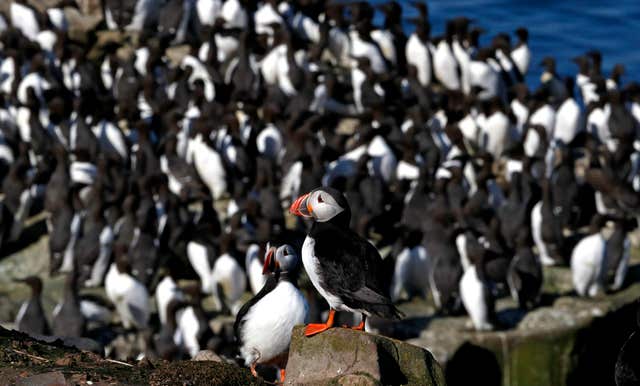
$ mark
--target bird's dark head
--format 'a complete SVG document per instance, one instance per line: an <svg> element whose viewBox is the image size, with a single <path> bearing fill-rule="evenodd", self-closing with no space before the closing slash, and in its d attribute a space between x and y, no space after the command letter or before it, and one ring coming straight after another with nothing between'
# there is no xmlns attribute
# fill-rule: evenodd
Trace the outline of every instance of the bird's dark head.
<svg viewBox="0 0 640 386"><path fill-rule="evenodd" d="M521 27L517 29L516 28L515 34L517 35L521 42L522 42L526 43L528 40L528 36L529 36L527 28Z"/></svg>
<svg viewBox="0 0 640 386"><path fill-rule="evenodd" d="M314 190L309 193L303 195L294 201L289 210L291 214L303 217L312 218L317 222L331 222L343 224L348 224L351 216L350 207L346 199L342 193L335 189L327 187L322 187Z"/></svg>
<svg viewBox="0 0 640 386"><path fill-rule="evenodd" d="M263 269L263 275L270 273L291 272L296 270L299 264L299 257L293 247L287 244L285 244L277 248L275 247L269 247L266 253Z"/></svg>
<svg viewBox="0 0 640 386"><path fill-rule="evenodd" d="M31 288L32 294L34 296L38 296L42 293L43 285L42 281L39 277L35 276L30 276L23 279L17 279L14 281L23 283L27 285Z"/></svg>

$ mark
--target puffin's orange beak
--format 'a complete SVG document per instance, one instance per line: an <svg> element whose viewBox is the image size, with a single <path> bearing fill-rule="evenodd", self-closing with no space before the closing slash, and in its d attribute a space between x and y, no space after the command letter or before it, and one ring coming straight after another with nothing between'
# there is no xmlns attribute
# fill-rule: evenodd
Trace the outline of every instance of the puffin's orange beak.
<svg viewBox="0 0 640 386"><path fill-rule="evenodd" d="M313 209L309 201L310 192L303 195L296 199L290 207L289 212L295 216L308 217L312 217Z"/></svg>
<svg viewBox="0 0 640 386"><path fill-rule="evenodd" d="M274 254L276 250L276 248L274 247L270 247L268 251L263 267L262 274L264 275L275 270L271 268L272 262L274 259ZM274 261L274 265L277 265L277 261Z"/></svg>

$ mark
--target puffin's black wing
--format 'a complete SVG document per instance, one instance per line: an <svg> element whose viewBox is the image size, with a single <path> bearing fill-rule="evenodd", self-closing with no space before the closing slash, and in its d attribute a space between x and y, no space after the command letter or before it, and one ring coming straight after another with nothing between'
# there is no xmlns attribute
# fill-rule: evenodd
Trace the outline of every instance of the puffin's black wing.
<svg viewBox="0 0 640 386"><path fill-rule="evenodd" d="M315 241L315 248L314 252L318 262L322 285L326 291L337 296L351 309L367 311L375 315L386 318L399 318L403 315L392 303L388 297L384 278L383 263L381 256L375 247L351 230L345 230L328 223L319 223L312 235Z"/></svg>
<svg viewBox="0 0 640 386"><path fill-rule="evenodd" d="M242 346L241 334L240 336L241 329L245 321L244 319L247 314L251 308L259 301L276 287L278 283L278 279L273 275L269 275L266 282L260 291L252 298L246 303L242 306L236 317L236 320L234 324L234 333L237 343Z"/></svg>

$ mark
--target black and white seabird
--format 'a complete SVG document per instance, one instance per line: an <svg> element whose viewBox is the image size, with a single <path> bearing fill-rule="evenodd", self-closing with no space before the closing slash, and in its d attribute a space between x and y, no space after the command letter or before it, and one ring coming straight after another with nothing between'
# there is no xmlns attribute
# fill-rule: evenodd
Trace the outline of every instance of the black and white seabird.
<svg viewBox="0 0 640 386"><path fill-rule="evenodd" d="M382 258L375 247L349 228L351 217L351 209L345 197L338 191L332 188L319 188L298 198L290 207L290 213L315 220L304 242L302 250L302 258L305 269L313 285L329 304L330 310L326 323L309 324L304 333L308 337L332 328L336 311L359 312L363 314L362 322L353 329L364 330L366 316L374 315L386 318L399 319L402 314L391 302L386 293Z"/></svg>
<svg viewBox="0 0 640 386"><path fill-rule="evenodd" d="M29 299L23 303L17 314L15 322L15 328L19 331L30 334L45 335L50 332L49 326L42 306L41 297L43 286L42 280L39 277L31 276L17 281L25 283L31 288L31 295Z"/></svg>
<svg viewBox="0 0 640 386"><path fill-rule="evenodd" d="M73 337L80 337L84 334L86 321L81 309L80 300L78 296L78 277L75 270L68 274L65 283L63 298L54 309L52 315L52 328L54 336Z"/></svg>
<svg viewBox="0 0 640 386"><path fill-rule="evenodd" d="M243 306L237 315L234 327L235 336L239 344L240 353L246 364L250 366L252 374L257 377L256 364L277 364L281 369L281 381L284 382L284 366L290 342L293 326L307 322L309 308L306 300L296 285L295 275L299 264L299 257L292 247L286 244L276 248L272 247L267 250L262 274L269 274L266 283L259 293Z"/></svg>
<svg viewBox="0 0 640 386"><path fill-rule="evenodd" d="M214 301L218 309L224 309L225 306L228 307L232 314L236 315L242 304L240 299L245 291L247 282L246 275L235 256L235 242L228 236L229 241L221 243L220 254L216 259L211 272L211 292L214 297Z"/></svg>
<svg viewBox="0 0 640 386"><path fill-rule="evenodd" d="M530 228L526 227L521 227L515 241L515 254L510 264L507 276L507 280L510 290L513 299L518 302L521 309L530 309L539 303L542 290L543 274L542 266L539 257L533 252Z"/></svg>
<svg viewBox="0 0 640 386"><path fill-rule="evenodd" d="M131 267L125 255L120 252L117 253L116 262L112 264L105 279L105 289L107 296L115 306L125 330L134 327L140 330L144 330L148 325L150 314L149 293L142 283L132 276L131 271Z"/></svg>
<svg viewBox="0 0 640 386"><path fill-rule="evenodd" d="M572 251L571 260L571 268L573 285L578 295L583 296L595 297L605 292L605 286L604 279L607 266L606 261L606 247L607 242L601 231L602 222L605 220L599 216L592 220L591 233L579 241Z"/></svg>

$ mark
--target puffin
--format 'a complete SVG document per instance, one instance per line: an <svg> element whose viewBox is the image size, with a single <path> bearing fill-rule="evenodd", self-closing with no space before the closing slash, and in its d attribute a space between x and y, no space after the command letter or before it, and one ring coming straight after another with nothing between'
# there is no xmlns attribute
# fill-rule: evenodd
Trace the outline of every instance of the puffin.
<svg viewBox="0 0 640 386"><path fill-rule="evenodd" d="M306 325L305 335L309 337L330 329L333 325L336 311L358 312L362 314L362 321L352 329L364 331L366 318L373 315L389 319L400 319L403 315L392 303L387 294L382 259L376 248L365 239L349 228L351 217L351 209L344 195L334 188L322 187L301 196L292 203L289 210L292 215L313 219L313 223L303 243L302 252L303 265L312 283L316 289L329 304L330 310L326 322Z"/></svg>
<svg viewBox="0 0 640 386"><path fill-rule="evenodd" d="M285 374L284 370L293 327L300 324L306 323L308 319L309 307L305 298L298 288L295 277L299 264L299 256L290 245L285 244L278 247L269 247L265 255L265 261L263 267L263 275L268 275L265 285L253 298L243 305L237 315L234 325L234 333L239 346L241 356L250 368L253 375L257 377L256 366L260 364L275 364L281 368L280 373L281 382L284 382Z"/></svg>
<svg viewBox="0 0 640 386"><path fill-rule="evenodd" d="M31 288L31 297L23 303L18 312L15 322L15 328L19 331L29 334L44 335L49 334L50 330L42 305L41 296L43 288L42 280L38 277L34 276L30 276L26 278L16 280L14 281L24 283Z"/></svg>

